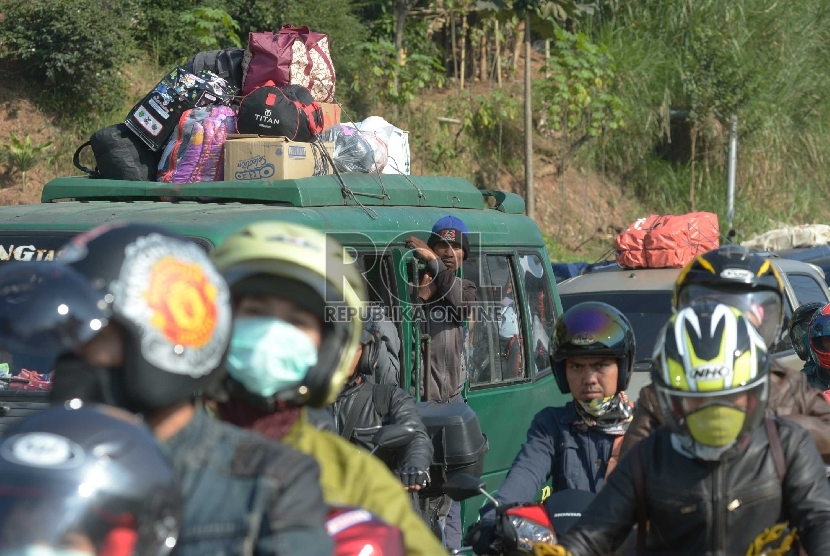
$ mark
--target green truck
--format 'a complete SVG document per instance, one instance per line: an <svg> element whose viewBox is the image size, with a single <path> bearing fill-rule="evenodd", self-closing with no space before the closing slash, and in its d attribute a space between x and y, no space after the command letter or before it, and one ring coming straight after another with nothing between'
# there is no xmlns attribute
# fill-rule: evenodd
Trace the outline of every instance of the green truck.
<svg viewBox="0 0 830 556"><path fill-rule="evenodd" d="M109 221L123 220L164 226L191 238L209 252L235 231L254 221L297 222L335 235L364 270L372 302L396 317L402 344L403 387L407 388L420 379L419 369L425 346L412 307L414 299L413 278L418 263L403 243L410 234L426 239L435 221L448 214L461 218L470 230L471 252L462 273L478 284L479 307L468 326L467 397L490 443L482 476L491 492L499 487L521 445L534 414L546 406L563 404L566 400L556 387L546 352L554 319L561 307L543 237L535 222L524 215L524 202L518 195L497 191L483 191L461 178L346 174L341 179L331 176L275 181L194 183L180 186L158 183L112 181L79 177L58 178L45 185L40 204L0 207L0 265L10 261L53 260L57 251L72 235ZM0 412L11 420L41 408L45 394L6 387L0 394ZM511 290L519 326L507 357L498 319L486 318L504 311L503 297ZM464 528L475 520L483 498L467 501L463 512ZM34 360L12 361L13 374L23 368L36 369L45 362Z"/></svg>

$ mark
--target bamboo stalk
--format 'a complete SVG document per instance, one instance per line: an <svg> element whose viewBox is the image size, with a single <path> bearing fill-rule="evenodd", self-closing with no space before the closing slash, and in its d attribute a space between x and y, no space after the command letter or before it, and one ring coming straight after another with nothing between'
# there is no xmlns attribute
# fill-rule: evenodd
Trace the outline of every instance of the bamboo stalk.
<svg viewBox="0 0 830 556"><path fill-rule="evenodd" d="M455 16L454 12L450 12L451 24L451 32L452 52L454 75L457 79L459 75L458 71L457 48L456 25Z"/></svg>
<svg viewBox="0 0 830 556"><path fill-rule="evenodd" d="M482 24L482 30L483 30L479 45L480 49L480 67L479 71L480 75L480 81L484 82L488 81L487 49L487 30L486 25Z"/></svg>
<svg viewBox="0 0 830 556"><path fill-rule="evenodd" d="M517 73L518 61L523 42L524 30L524 20L518 22L515 28L513 40L513 49L512 72L513 76Z"/></svg>
<svg viewBox="0 0 830 556"><path fill-rule="evenodd" d="M462 15L462 29L461 46L460 67L461 71L460 78L460 90L464 90L466 67L467 30L468 28L467 19L467 14L465 10Z"/></svg>
<svg viewBox="0 0 830 556"><path fill-rule="evenodd" d="M499 22L497 18L495 21L495 39L496 73L496 77L499 88L502 86L501 65L501 53L499 31Z"/></svg>
<svg viewBox="0 0 830 556"><path fill-rule="evenodd" d="M548 67L550 56L550 39L546 39L545 42L545 77L549 79L550 75L549 66Z"/></svg>

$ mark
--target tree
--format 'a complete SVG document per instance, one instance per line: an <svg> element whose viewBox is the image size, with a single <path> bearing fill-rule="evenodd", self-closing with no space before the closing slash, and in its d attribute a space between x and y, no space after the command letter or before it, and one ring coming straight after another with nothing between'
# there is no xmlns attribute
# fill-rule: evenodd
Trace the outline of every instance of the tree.
<svg viewBox="0 0 830 556"><path fill-rule="evenodd" d="M594 4L578 4L573 0L515 0L509 5L503 0L494 0L497 6L512 10L525 19L525 59L524 78L525 120L524 124L525 138L525 191L526 213L530 218L534 218L535 208L535 197L533 171L533 153L532 134L533 134L531 56L532 51L531 32L532 14L536 14L541 17L550 21L561 21L579 15L584 12L594 9Z"/></svg>

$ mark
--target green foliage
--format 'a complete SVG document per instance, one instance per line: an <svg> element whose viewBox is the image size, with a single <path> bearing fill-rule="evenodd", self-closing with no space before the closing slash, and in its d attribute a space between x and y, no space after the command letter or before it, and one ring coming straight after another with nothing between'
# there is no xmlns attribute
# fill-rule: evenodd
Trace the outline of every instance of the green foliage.
<svg viewBox="0 0 830 556"><path fill-rule="evenodd" d="M645 0L636 3L608 0L600 17L582 21L579 29L608 46L617 68L617 92L630 111L629 125L608 136L594 151L596 164L620 179L654 210L680 212L690 209L691 139L697 142L694 173L696 208L724 215L729 113L735 109L739 120L738 189L735 226L745 235L763 228L770 217L794 223L816 220L827 197L830 168L830 6L826 0L801 0L795 3L770 0L708 0L704 2ZM669 139L673 155L663 159ZM682 113L688 116L687 123L677 119Z"/></svg>
<svg viewBox="0 0 830 556"><path fill-rule="evenodd" d="M240 49L242 45L238 33L240 26L228 13L221 9L201 6L182 13L179 18L181 22L191 27L194 38L202 50L215 50L221 48L220 39L225 39Z"/></svg>
<svg viewBox="0 0 830 556"><path fill-rule="evenodd" d="M551 57L546 68L552 77L538 81L535 88L546 103L547 116L554 130L582 136L598 137L607 128L614 131L625 124L625 101L611 92L617 75L606 46L594 44L585 33L569 33L562 29L556 29L552 47Z"/></svg>
<svg viewBox="0 0 830 556"><path fill-rule="evenodd" d="M757 88L757 75L754 75L753 68L742 65L737 43L718 29L713 29L711 24L702 22L691 30L687 48L682 50L680 77L691 119L697 121L710 116L719 116L724 119L734 110L741 108L751 99Z"/></svg>
<svg viewBox="0 0 830 556"><path fill-rule="evenodd" d="M53 146L51 141L36 145L32 144L31 138L27 133L25 140L21 141L14 133L10 133L10 144L4 144L3 147L6 152L6 158L11 167L21 172L23 186L24 190L26 186L26 173L36 165L39 154Z"/></svg>
<svg viewBox="0 0 830 556"><path fill-rule="evenodd" d="M444 69L439 59L421 54L413 53L406 56L403 65L398 65L394 43L385 39L381 39L357 45L364 63L364 70L355 72L352 81L352 89L356 92L394 105L403 106L414 100L421 91L429 87L442 87L444 83Z"/></svg>
<svg viewBox="0 0 830 556"><path fill-rule="evenodd" d="M110 2L106 0L0 0L0 13L4 14L0 28L0 56L14 60L24 75L40 88L45 87L52 99L60 99L57 103L62 110L78 112L106 112L122 105L125 86L119 70L127 63L134 46L130 31L130 22L135 12L130 2Z"/></svg>
<svg viewBox="0 0 830 556"><path fill-rule="evenodd" d="M465 130L479 136L489 135L506 121L515 121L519 115L523 105L521 101L514 95L501 90L495 90L486 95L477 95L464 91L455 106L457 110L457 114Z"/></svg>

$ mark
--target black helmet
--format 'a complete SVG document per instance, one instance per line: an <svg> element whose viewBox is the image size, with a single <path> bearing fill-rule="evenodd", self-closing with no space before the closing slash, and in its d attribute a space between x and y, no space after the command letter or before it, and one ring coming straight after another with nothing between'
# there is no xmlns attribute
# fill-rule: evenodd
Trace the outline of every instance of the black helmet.
<svg viewBox="0 0 830 556"><path fill-rule="evenodd" d="M618 359L618 392L626 389L632 375L636 351L635 338L630 324L625 315L611 305L599 302L583 302L572 307L557 319L554 329L551 345L551 364L558 387L562 393L571 393L566 377L565 359L573 357L612 356Z"/></svg>
<svg viewBox="0 0 830 556"><path fill-rule="evenodd" d="M806 361L810 360L809 340L808 336L809 332L810 323L817 311L823 308L825 304L820 302L811 302L799 306L793 313L789 321L789 335L792 346L795 352L801 360Z"/></svg>
<svg viewBox="0 0 830 556"><path fill-rule="evenodd" d="M12 354L16 361L25 361L26 367L46 374L50 371L56 357L88 341L100 331L107 323L102 296L92 288L86 278L68 266L55 262L20 262L13 265L3 265L0 269L0 349Z"/></svg>
<svg viewBox="0 0 830 556"><path fill-rule="evenodd" d="M103 225L78 236L65 246L58 259L83 275L101 296L108 318L123 329L125 340L125 361L123 371L108 373L110 384L102 388L118 390L123 402L118 404L134 411L153 412L184 400L209 383L222 366L230 339L232 322L229 290L225 282L202 249L194 243L159 227L118 222ZM53 392L61 391L73 398L72 381L81 373L89 373L88 369L74 361L72 365L56 366Z"/></svg>
<svg viewBox="0 0 830 556"><path fill-rule="evenodd" d="M181 520L182 502L173 467L156 442L150 431L136 423L131 415L116 409L85 407L75 409L59 406L34 414L7 430L0 441L0 548L17 552L35 546L100 554L120 554L132 556L168 555L176 544Z"/></svg>
<svg viewBox="0 0 830 556"><path fill-rule="evenodd" d="M673 301L675 311L687 307L693 300L712 299L740 309L758 330L770 347L777 342L784 318L784 287L779 274L770 259L739 246L730 244L698 256L681 271L675 283Z"/></svg>

